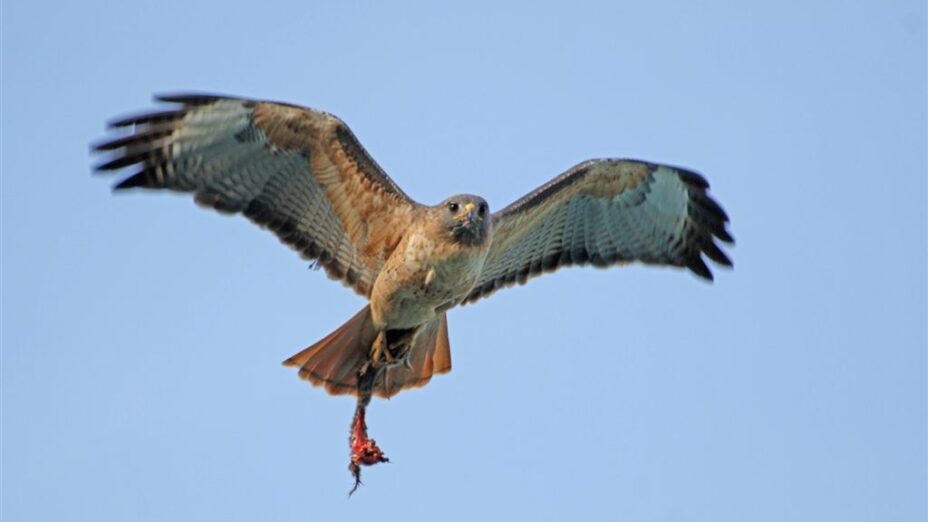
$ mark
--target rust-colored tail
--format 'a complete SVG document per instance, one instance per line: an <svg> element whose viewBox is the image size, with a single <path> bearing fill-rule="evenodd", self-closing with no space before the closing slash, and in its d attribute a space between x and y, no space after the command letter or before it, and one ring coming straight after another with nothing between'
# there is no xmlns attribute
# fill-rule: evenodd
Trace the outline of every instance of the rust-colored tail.
<svg viewBox="0 0 928 522"><path fill-rule="evenodd" d="M357 372L367 360L371 345L378 334L372 322L369 305L365 307L340 327L313 345L296 354L283 362L284 366L295 366L300 368L299 376L318 386L323 386L331 394L356 394L357 384Z"/></svg>
<svg viewBox="0 0 928 522"><path fill-rule="evenodd" d="M357 373L368 360L372 345L379 334L372 322L369 305L365 307L352 318L336 330L318 342L284 361L283 365L299 367L299 376L318 386L324 386L327 392L334 395L346 394L357 395ZM376 378L373 394L387 399L406 388L424 386L435 373L446 373L451 370L450 347L448 338L446 317L443 313L420 329L412 341L408 367L401 365L384 368Z"/></svg>

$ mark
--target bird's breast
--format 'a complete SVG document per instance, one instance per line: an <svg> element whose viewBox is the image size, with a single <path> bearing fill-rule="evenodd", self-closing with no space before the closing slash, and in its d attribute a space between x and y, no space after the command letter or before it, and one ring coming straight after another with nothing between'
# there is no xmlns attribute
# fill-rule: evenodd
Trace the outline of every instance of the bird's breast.
<svg viewBox="0 0 928 522"><path fill-rule="evenodd" d="M472 288L480 274L486 255L486 249L467 246L440 238L433 238L426 234L411 238L404 250L403 268L406 272L404 287L423 299L430 301L436 300L445 301L466 293Z"/></svg>
<svg viewBox="0 0 928 522"><path fill-rule="evenodd" d="M376 320L391 327L409 327L425 323L433 318L437 309L445 309L460 302L474 286L481 273L487 252L487 247L470 247L427 234L414 234L403 241L386 263L376 281L371 296L371 306Z"/></svg>

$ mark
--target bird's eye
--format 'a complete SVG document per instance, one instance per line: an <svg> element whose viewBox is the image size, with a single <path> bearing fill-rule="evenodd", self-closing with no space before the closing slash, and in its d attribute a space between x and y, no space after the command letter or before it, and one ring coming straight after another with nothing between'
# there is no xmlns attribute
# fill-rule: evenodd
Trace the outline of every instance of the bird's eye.
<svg viewBox="0 0 928 522"><path fill-rule="evenodd" d="M480 216L484 216L485 215L487 211L487 207L486 203L481 203L478 208L478 212Z"/></svg>
<svg viewBox="0 0 928 522"><path fill-rule="evenodd" d="M455 202L452 202L448 204L448 208L450 212L455 213L457 213L459 209L459 204Z"/></svg>

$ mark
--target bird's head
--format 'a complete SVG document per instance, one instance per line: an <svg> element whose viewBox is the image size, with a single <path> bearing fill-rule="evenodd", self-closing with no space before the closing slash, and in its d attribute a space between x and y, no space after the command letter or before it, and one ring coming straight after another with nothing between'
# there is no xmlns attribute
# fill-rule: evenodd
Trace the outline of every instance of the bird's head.
<svg viewBox="0 0 928 522"><path fill-rule="evenodd" d="M472 246L479 246L488 238L491 220L487 203L482 197L470 195L456 195L448 198L434 208L438 213L444 225L454 240Z"/></svg>

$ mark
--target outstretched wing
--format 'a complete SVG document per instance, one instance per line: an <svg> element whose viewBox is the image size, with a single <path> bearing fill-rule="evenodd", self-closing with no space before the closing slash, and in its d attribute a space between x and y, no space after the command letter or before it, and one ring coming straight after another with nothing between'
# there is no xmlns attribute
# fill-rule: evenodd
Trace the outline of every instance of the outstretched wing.
<svg viewBox="0 0 928 522"><path fill-rule="evenodd" d="M111 123L109 127L130 132L95 146L96 151L115 151L112 158L96 167L102 172L134 166L139 170L115 185L116 190L137 187L193 192L198 203L226 213L241 213L263 227L271 230L285 243L323 267L330 277L339 279L363 295L368 295L380 269L402 236L419 205L402 192L367 153L344 122L327 113L287 104L205 95L158 96L159 101L180 104L168 110L125 118Z"/></svg>
<svg viewBox="0 0 928 522"><path fill-rule="evenodd" d="M734 240L726 230L727 216L718 204L707 195L708 183L698 174L683 169L631 160L605 159L587 161L576 166L494 215L493 241L480 279L465 301L473 302L501 288L525 283L530 278L566 266L592 264L598 268L638 261L645 263L686 267L705 279L712 280L712 274L702 259L701 254L722 265L731 266L731 262L715 243L714 237L730 244Z"/></svg>

